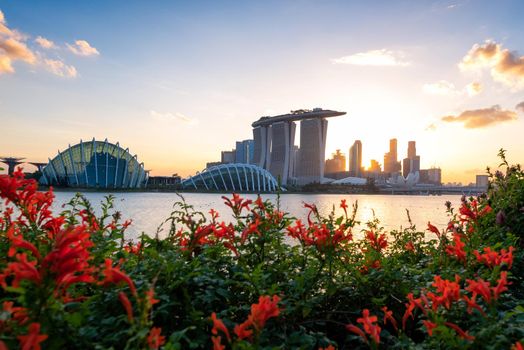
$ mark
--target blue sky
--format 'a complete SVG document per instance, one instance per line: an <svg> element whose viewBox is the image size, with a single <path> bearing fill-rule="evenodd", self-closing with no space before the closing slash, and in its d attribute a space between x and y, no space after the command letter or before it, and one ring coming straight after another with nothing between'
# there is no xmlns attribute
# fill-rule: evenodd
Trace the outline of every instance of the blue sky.
<svg viewBox="0 0 524 350"><path fill-rule="evenodd" d="M11 56L11 72L0 73L0 114L3 130L0 140L0 153L42 161L81 139L106 138L130 148L157 175L179 174L188 175L204 168L206 162L217 160L221 151L232 148L236 140L251 138L251 123L262 115L284 113L292 109L320 107L348 111L348 116L331 120L328 132L327 156L339 147L345 153L356 138L362 140L365 167L373 157L381 162L390 137L399 138L399 155L404 155L408 140L416 140L423 167L441 166L445 180L469 182L488 165L497 164L496 153L500 147L508 148L510 160L524 162L523 113L515 107L524 100L524 24L521 19L524 8L523 1L217 1L84 1L0 1L6 27L19 33L14 39L26 46L35 58ZM40 36L55 44L47 49L34 40ZM507 57L514 60L514 66L503 65ZM495 54L487 57L488 48L493 48ZM5 34L0 41L14 38ZM473 59L464 61L469 52Z"/></svg>

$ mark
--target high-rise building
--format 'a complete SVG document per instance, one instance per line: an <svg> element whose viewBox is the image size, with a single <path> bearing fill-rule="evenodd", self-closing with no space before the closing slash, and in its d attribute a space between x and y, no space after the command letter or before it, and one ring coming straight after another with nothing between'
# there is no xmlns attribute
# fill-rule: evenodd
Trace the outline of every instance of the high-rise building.
<svg viewBox="0 0 524 350"><path fill-rule="evenodd" d="M362 144L360 140L356 140L349 150L349 171L352 176L357 176L357 177L361 176L362 172Z"/></svg>
<svg viewBox="0 0 524 350"><path fill-rule="evenodd" d="M324 172L325 145L327 132L327 123L326 118L343 115L346 113L316 108L312 110L295 110L288 114L271 117L263 117L253 123L254 151L254 164L270 171L273 176L280 177L281 184L285 185L290 177L300 178L298 182L302 184L313 182L320 182ZM299 156L293 159L296 154L294 147L294 141L296 125L294 121L301 121L301 136Z"/></svg>
<svg viewBox="0 0 524 350"><path fill-rule="evenodd" d="M414 158L416 155L416 142L414 141L409 141L408 144L407 158Z"/></svg>
<svg viewBox="0 0 524 350"><path fill-rule="evenodd" d="M320 182L324 175L325 151L328 122L326 119L307 119L301 121L300 128L300 143L299 162L298 166L297 177L302 178L301 183L316 182Z"/></svg>
<svg viewBox="0 0 524 350"><path fill-rule="evenodd" d="M228 163L234 163L235 161L236 150L231 150L233 151L222 151L221 154L221 163L225 164Z"/></svg>
<svg viewBox="0 0 524 350"><path fill-rule="evenodd" d="M242 141L237 141L236 143L235 156L235 163L250 164L254 163L253 162L254 150L254 141L252 140L246 140Z"/></svg>
<svg viewBox="0 0 524 350"><path fill-rule="evenodd" d="M385 153L384 158L384 172L387 173L395 173L400 172L401 168L401 165L399 161L397 161L397 139L390 139L390 145L389 152Z"/></svg>
<svg viewBox="0 0 524 350"><path fill-rule="evenodd" d="M476 187L488 187L489 182L489 178L488 175L476 175Z"/></svg>
<svg viewBox="0 0 524 350"><path fill-rule="evenodd" d="M414 141L409 141L408 143L407 158L403 159L403 163L402 172L404 177L406 178L410 173L414 173L418 171L420 171L420 156L416 155L416 142Z"/></svg>
<svg viewBox="0 0 524 350"><path fill-rule="evenodd" d="M370 167L368 168L368 172L375 173L379 173L382 171L380 163L377 160L373 159L372 159L370 163Z"/></svg>
<svg viewBox="0 0 524 350"><path fill-rule="evenodd" d="M335 173L344 172L346 168L346 158L344 154L340 152L339 148L336 152L332 154L332 158L325 161L325 173L328 174Z"/></svg>

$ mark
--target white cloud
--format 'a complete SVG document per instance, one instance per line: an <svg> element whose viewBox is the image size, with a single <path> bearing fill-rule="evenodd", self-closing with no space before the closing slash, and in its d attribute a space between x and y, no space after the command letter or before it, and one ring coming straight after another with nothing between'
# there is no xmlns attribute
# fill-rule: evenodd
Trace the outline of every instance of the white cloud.
<svg viewBox="0 0 524 350"><path fill-rule="evenodd" d="M423 91L428 94L435 95L454 95L459 93L456 89L454 84L450 82L443 80L441 80L435 83L424 84L423 87Z"/></svg>
<svg viewBox="0 0 524 350"><path fill-rule="evenodd" d="M87 41L83 40L76 40L74 45L68 44L67 45L68 49L73 53L76 55L83 56L88 56L99 55L99 51L95 48L90 45Z"/></svg>
<svg viewBox="0 0 524 350"><path fill-rule="evenodd" d="M463 58L459 65L460 69L464 71L489 69L493 79L515 90L524 89L524 56L519 56L518 52L513 52L502 48L502 45L494 41L488 40L481 44L475 44Z"/></svg>
<svg viewBox="0 0 524 350"><path fill-rule="evenodd" d="M77 71L75 67L74 66L66 65L63 61L50 59L44 59L43 62L47 70L56 75L59 76L67 78L73 78L77 77Z"/></svg>
<svg viewBox="0 0 524 350"><path fill-rule="evenodd" d="M25 43L26 37L15 30L11 30L7 25L4 14L0 10L0 74L5 73L14 73L15 70L12 64L16 61L22 61L32 65L36 64L36 55L29 49Z"/></svg>
<svg viewBox="0 0 524 350"><path fill-rule="evenodd" d="M483 85L479 82L473 82L469 84L465 87L465 89L466 93L471 97L475 96L479 94L483 91Z"/></svg>
<svg viewBox="0 0 524 350"><path fill-rule="evenodd" d="M467 85L461 90L457 89L454 84L445 80L440 80L439 82L433 83L424 84L422 90L427 94L433 95L450 96L454 96L467 95L470 97L477 95L482 92L483 88L482 84L478 82L473 82Z"/></svg>
<svg viewBox="0 0 524 350"><path fill-rule="evenodd" d="M187 116L183 114L178 112L172 113L169 112L165 113L160 113L156 111L152 110L150 112L151 117L152 117L156 120L164 122L173 121L180 121L187 124L191 125L195 125L198 124L198 120Z"/></svg>
<svg viewBox="0 0 524 350"><path fill-rule="evenodd" d="M51 49L56 48L56 46L53 41L52 41L40 36L38 36L35 40L36 43L41 47L45 49Z"/></svg>
<svg viewBox="0 0 524 350"><path fill-rule="evenodd" d="M472 110L466 110L456 116L452 115L445 116L441 118L442 121L450 123L451 122L456 122L463 123L464 127L469 129L485 127L516 120L518 114L514 111L501 109L500 105L494 105L494 106L487 108Z"/></svg>
<svg viewBox="0 0 524 350"><path fill-rule="evenodd" d="M332 59L332 63L337 64L348 64L352 65L373 66L407 66L412 63L405 61L405 54L400 51L395 51L384 49L374 50L358 53L351 55L338 58Z"/></svg>

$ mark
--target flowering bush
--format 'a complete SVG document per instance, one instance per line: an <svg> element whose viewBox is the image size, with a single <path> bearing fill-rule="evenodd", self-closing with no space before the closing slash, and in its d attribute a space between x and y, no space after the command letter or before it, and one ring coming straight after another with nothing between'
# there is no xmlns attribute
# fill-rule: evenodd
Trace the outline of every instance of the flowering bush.
<svg viewBox="0 0 524 350"><path fill-rule="evenodd" d="M92 207L81 195L76 195L61 213L52 213L53 192L37 192L36 183L18 172L12 177L0 176L0 195L5 202L0 217L0 349L75 349L227 349L466 348L521 349L524 337L523 241L524 213L524 176L519 166L508 166L502 153L506 173L493 173L488 195L463 199L458 210L447 204L449 223L445 228L429 224L424 232L412 225L401 231L385 232L376 219L368 223L360 240L354 240L356 203L351 211L344 199L340 204L344 215L321 216L314 204L305 204L310 214L305 222L297 220L269 201L243 199L237 194L223 198L232 215L230 220L213 210L206 216L183 201L177 202L167 221L168 231L164 239L142 235L138 241L127 241L125 231L131 222L121 222L120 214L113 211L111 196L102 205L102 214L95 217Z"/></svg>

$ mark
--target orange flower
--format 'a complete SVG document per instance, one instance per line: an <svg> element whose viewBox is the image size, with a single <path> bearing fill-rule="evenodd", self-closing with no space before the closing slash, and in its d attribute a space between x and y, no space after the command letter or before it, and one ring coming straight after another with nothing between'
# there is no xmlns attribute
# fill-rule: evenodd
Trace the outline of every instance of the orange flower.
<svg viewBox="0 0 524 350"><path fill-rule="evenodd" d="M437 227L436 227L429 222L428 223L428 230L436 234L439 239L440 239L441 235L441 234Z"/></svg>
<svg viewBox="0 0 524 350"><path fill-rule="evenodd" d="M500 253L491 250L491 247L486 247L482 250L485 252L481 254L476 250L473 252L476 257L478 262L483 263L490 268L494 268L496 266L500 266L503 262L507 265L510 270L513 262L513 254L514 248L511 246L508 251L501 249Z"/></svg>
<svg viewBox="0 0 524 350"><path fill-rule="evenodd" d="M398 329L397 322L393 316L393 312L390 310L388 310L387 306L385 306L380 309L384 312L384 317L383 321L384 325L386 325L388 320L390 322L396 331L398 331Z"/></svg>
<svg viewBox="0 0 524 350"><path fill-rule="evenodd" d="M331 345L327 345L329 346L325 348L319 347L319 349L317 350L336 350L336 349L333 345L329 344Z"/></svg>
<svg viewBox="0 0 524 350"><path fill-rule="evenodd" d="M161 335L161 333L162 329L158 327L152 327L147 338L147 342L150 349L157 349L162 345L165 343L165 337Z"/></svg>
<svg viewBox="0 0 524 350"><path fill-rule="evenodd" d="M213 336L212 339L213 346L213 350L224 350L225 348L225 346L221 344L221 337L219 336Z"/></svg>
<svg viewBox="0 0 524 350"><path fill-rule="evenodd" d="M380 344L380 336L381 328L376 324L377 322L377 316L370 316L370 313L368 309L364 309L362 313L363 317L357 319L357 322L362 324L365 332L371 336L371 340L372 338L376 344Z"/></svg>
<svg viewBox="0 0 524 350"><path fill-rule="evenodd" d="M40 350L41 348L40 343L47 339L49 335L40 334L40 323L31 323L29 326L27 335L17 336L20 342L20 346L22 350Z"/></svg>
<svg viewBox="0 0 524 350"><path fill-rule="evenodd" d="M449 327L456 331L459 336L464 339L467 340L471 341L475 339L475 337L470 335L459 327L459 326L453 323L449 322L445 322L444 324Z"/></svg>
<svg viewBox="0 0 524 350"><path fill-rule="evenodd" d="M118 297L123 306L126 311L128 319L130 323L133 323L134 320L132 306L130 301L127 296L124 292L119 292Z"/></svg>
<svg viewBox="0 0 524 350"><path fill-rule="evenodd" d="M231 342L230 334L227 328L221 320L216 317L216 313L214 311L211 316L211 318L213 322L212 334L217 335L219 330L225 334L229 342L230 340Z"/></svg>
<svg viewBox="0 0 524 350"><path fill-rule="evenodd" d="M269 318L279 316L280 310L278 307L278 303L280 299L276 294L272 297L266 296L259 296L259 304L252 304L251 309L251 313L249 317L251 320L254 327L257 331L261 331L264 328L265 324Z"/></svg>
<svg viewBox="0 0 524 350"><path fill-rule="evenodd" d="M366 335L363 330L356 326L352 324L349 324L345 326L347 330L356 334L363 338L366 343L368 342L367 336Z"/></svg>
<svg viewBox="0 0 524 350"><path fill-rule="evenodd" d="M109 284L117 284L121 282L125 282L129 287L133 295L137 296L136 288L133 282L129 276L120 270L118 266L113 267L112 264L113 263L111 259L105 259L104 269L101 271L104 276L104 280L100 283L105 286Z"/></svg>
<svg viewBox="0 0 524 350"><path fill-rule="evenodd" d="M437 327L437 324L427 320L424 320L422 321L430 337L431 336L433 335L433 329Z"/></svg>
<svg viewBox="0 0 524 350"><path fill-rule="evenodd" d="M467 280L468 285L465 289L471 292L472 293L480 295L484 300L487 304L491 303L492 298L491 293L490 284L488 281L484 281L484 280L480 278L475 281L473 280Z"/></svg>
<svg viewBox="0 0 524 350"><path fill-rule="evenodd" d="M251 321L248 317L248 320L239 325L235 325L234 330L234 332L239 339L247 339L252 337L253 331L249 329L252 325Z"/></svg>
<svg viewBox="0 0 524 350"><path fill-rule="evenodd" d="M459 261L466 262L466 254L464 250L465 244L461 239L461 235L456 233L453 236L454 245L448 245L446 248L446 252L448 255L456 257Z"/></svg>

